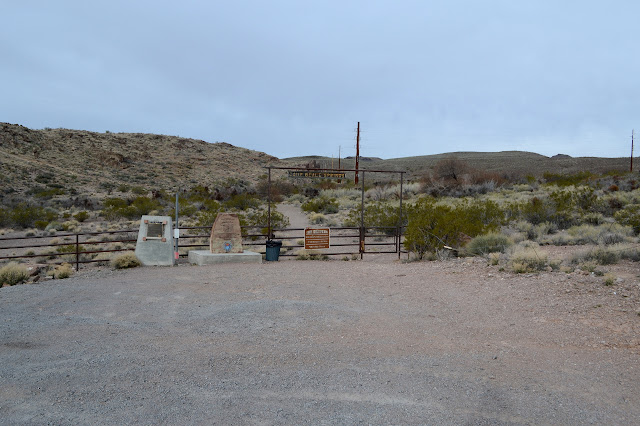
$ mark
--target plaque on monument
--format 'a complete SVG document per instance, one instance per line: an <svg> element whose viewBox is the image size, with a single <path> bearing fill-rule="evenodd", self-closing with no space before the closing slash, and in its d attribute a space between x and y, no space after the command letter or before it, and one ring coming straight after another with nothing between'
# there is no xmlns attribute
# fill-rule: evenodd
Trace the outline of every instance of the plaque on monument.
<svg viewBox="0 0 640 426"><path fill-rule="evenodd" d="M239 219L237 214L227 213L219 213L216 218L212 228L210 239L210 253L243 253L241 231Z"/></svg>

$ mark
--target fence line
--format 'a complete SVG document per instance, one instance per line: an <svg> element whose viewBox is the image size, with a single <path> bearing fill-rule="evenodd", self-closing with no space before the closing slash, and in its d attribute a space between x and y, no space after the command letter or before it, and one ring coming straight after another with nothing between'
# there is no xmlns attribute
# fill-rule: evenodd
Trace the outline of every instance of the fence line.
<svg viewBox="0 0 640 426"><path fill-rule="evenodd" d="M137 229L111 231L71 233L17 237L0 237L0 260L44 258L46 264L75 263L76 271L80 269L80 264L86 263L107 262L107 259L86 259L87 255L128 251L134 250L129 244L137 242L137 238L126 236L122 239L113 240L105 239L98 241L87 241L87 237L100 235L131 234L137 235ZM366 227L362 229L358 227L329 227L331 231L331 239L359 239L355 242L333 242L330 246L339 248L356 247L351 251L317 253L329 256L343 255L372 254L408 253L402 248L402 234L398 227ZM263 229L267 226L242 226L243 245L250 246L263 246L267 239L267 233L249 233L249 230ZM277 240L304 240L304 228L279 228L271 230ZM210 232L205 234L181 235L179 241L179 248L208 247L208 243L182 243L187 241L202 238L209 238ZM56 251L49 251L44 253L3 255L2 251L46 248L44 247L56 248ZM118 243L125 244L123 248L99 250L82 250L83 246L95 246ZM51 239L64 238L72 241L45 244L35 243L22 243L32 240L40 240L46 238ZM199 226L197 227L180 227L181 231L211 230L211 226ZM367 251L366 247L394 247L385 251ZM304 244L297 244L282 247L290 250L304 248ZM70 262L59 260L65 256L71 256L75 259ZM297 253L282 253L281 256L297 256ZM286 235L300 230L302 235ZM18 245L6 245L12 241L18 241ZM386 238L394 241L375 241ZM335 232L348 232L337 236ZM181 254L180 257L187 257L187 254ZM60 251L59 247L68 247ZM51 263L46 260L57 260Z"/></svg>

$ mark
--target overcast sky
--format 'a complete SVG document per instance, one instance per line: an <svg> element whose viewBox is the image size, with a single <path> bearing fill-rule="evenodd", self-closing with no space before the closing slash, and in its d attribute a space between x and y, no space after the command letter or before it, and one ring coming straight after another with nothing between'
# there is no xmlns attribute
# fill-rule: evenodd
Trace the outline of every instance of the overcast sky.
<svg viewBox="0 0 640 426"><path fill-rule="evenodd" d="M629 156L632 128L640 132L640 3L636 0L486 0L390 1L360 0L180 1L92 0L70 1L2 0L0 7L0 121L21 124L31 128L58 127L96 131L156 133L225 142L278 156L321 155L355 155L356 123L361 122L361 155L388 158L459 151L527 150L551 156L560 153L576 156Z"/></svg>

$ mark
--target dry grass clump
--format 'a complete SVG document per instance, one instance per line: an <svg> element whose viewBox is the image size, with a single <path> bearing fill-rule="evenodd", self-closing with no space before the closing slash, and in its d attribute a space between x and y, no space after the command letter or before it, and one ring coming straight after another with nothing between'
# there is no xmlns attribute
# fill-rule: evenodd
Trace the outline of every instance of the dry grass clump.
<svg viewBox="0 0 640 426"><path fill-rule="evenodd" d="M634 261L640 261L640 248L638 245L628 244L616 244L614 245L600 245L581 252L574 255L570 261L574 264L583 264L588 262L592 262L601 265L610 265L618 263L620 260L624 259Z"/></svg>
<svg viewBox="0 0 640 426"><path fill-rule="evenodd" d="M62 279L69 278L72 274L73 276L74 271L70 264L66 263L63 263L63 264L56 266L53 270L48 273L48 275L52 276L56 279Z"/></svg>
<svg viewBox="0 0 640 426"><path fill-rule="evenodd" d="M25 266L21 265L16 262L11 262L1 268L0 269L0 286L5 284L12 285L21 284L19 283L26 282L29 278L29 273Z"/></svg>
<svg viewBox="0 0 640 426"><path fill-rule="evenodd" d="M137 267L142 265L141 261L137 257L134 252L126 252L114 257L111 261L111 265L116 269L121 269L132 268Z"/></svg>
<svg viewBox="0 0 640 426"><path fill-rule="evenodd" d="M547 268L550 264L547 253L542 250L535 244L522 244L515 247L509 257L509 262L512 270L516 273L528 273L541 271Z"/></svg>
<svg viewBox="0 0 640 426"><path fill-rule="evenodd" d="M504 234L494 233L488 233L490 234L481 235L474 238L466 245L466 251L474 255L486 255L486 254L499 252L504 253L506 249L513 245L512 240Z"/></svg>

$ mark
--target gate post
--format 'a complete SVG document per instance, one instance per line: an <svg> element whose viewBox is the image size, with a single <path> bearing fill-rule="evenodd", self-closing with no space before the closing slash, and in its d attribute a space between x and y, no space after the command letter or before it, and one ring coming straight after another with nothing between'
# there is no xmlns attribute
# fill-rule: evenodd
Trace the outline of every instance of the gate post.
<svg viewBox="0 0 640 426"><path fill-rule="evenodd" d="M271 225L271 167L268 167L268 185L267 189L268 209L268 223L267 240L271 240L272 239L271 234L272 234Z"/></svg>
<svg viewBox="0 0 640 426"><path fill-rule="evenodd" d="M79 234L76 233L75 251L76 257L76 272L80 271L79 270Z"/></svg>
<svg viewBox="0 0 640 426"><path fill-rule="evenodd" d="M366 171L362 170L361 194L361 213L360 236L359 243L360 247L359 248L361 260L363 259L363 255L365 250L365 232L364 217L364 213L365 205L364 207L365 189L365 172Z"/></svg>

